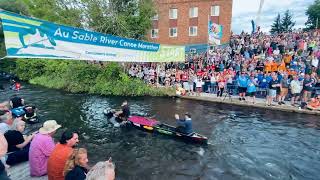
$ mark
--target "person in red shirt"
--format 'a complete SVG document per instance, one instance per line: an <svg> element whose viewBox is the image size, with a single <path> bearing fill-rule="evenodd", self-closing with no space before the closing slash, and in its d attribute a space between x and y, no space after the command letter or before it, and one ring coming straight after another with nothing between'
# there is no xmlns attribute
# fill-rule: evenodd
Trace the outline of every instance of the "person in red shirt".
<svg viewBox="0 0 320 180"><path fill-rule="evenodd" d="M53 151L48 160L48 180L64 180L64 176L63 174L65 165L67 160L73 152L73 147L79 142L78 137L78 133L73 131L68 131L68 130L63 133L59 142L55 147Z"/></svg>

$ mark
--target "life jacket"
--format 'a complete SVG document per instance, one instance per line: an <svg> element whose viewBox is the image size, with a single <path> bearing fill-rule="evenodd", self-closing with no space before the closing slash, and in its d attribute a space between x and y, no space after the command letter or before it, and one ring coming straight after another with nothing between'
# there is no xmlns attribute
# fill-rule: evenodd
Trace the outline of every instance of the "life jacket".
<svg viewBox="0 0 320 180"><path fill-rule="evenodd" d="M21 84L19 83L15 83L15 90L20 90L21 86Z"/></svg>
<svg viewBox="0 0 320 180"><path fill-rule="evenodd" d="M24 116L26 112L25 111L23 106L19 107L18 107L11 110L13 116L15 117L19 117Z"/></svg>

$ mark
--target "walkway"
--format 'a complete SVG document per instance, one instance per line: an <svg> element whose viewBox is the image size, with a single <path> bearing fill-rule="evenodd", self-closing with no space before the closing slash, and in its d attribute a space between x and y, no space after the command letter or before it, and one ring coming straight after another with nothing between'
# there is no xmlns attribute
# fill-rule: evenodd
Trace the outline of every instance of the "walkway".
<svg viewBox="0 0 320 180"><path fill-rule="evenodd" d="M47 176L40 177L38 178L34 178L30 177L30 173L29 166L28 162L24 162L17 165L13 166L8 169L8 172L10 175L11 180L46 180L48 179Z"/></svg>
<svg viewBox="0 0 320 180"><path fill-rule="evenodd" d="M181 98L186 99L215 102L241 106L252 107L261 108L265 109L282 111L289 112L302 113L316 115L320 115L320 111L314 111L302 109L297 108L299 107L294 107L290 105L290 102L286 102L286 105L279 105L274 102L275 106L266 106L266 100L261 98L256 98L256 103L254 104L250 102L250 103L246 101L240 101L238 100L239 96L223 97L217 97L216 94L201 93L200 96L193 95L187 96L181 96Z"/></svg>

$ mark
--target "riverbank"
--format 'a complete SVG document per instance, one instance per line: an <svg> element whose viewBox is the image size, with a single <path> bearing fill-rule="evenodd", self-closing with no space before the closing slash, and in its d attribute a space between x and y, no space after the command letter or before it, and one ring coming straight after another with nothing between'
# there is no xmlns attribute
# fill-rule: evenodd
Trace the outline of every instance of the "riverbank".
<svg viewBox="0 0 320 180"><path fill-rule="evenodd" d="M193 95L187 96L180 96L181 98L202 101L207 101L212 102L221 103L239 106L250 107L260 108L264 109L277 111L290 112L315 115L320 115L320 111L313 111L305 109L299 109L298 107L292 106L291 107L290 102L286 101L285 103L287 103L284 105L266 106L265 99L260 98L256 98L256 103L254 104L250 102L250 103L246 101L240 101L238 100L239 96L235 96L227 97L229 96L223 97L217 97L216 94L201 93L200 96ZM275 101L274 104L276 104Z"/></svg>
<svg viewBox="0 0 320 180"><path fill-rule="evenodd" d="M28 82L35 85L40 85L49 88L60 89L74 93L84 93L111 96L175 96L175 89L171 87L165 88L167 87L160 88L147 84L141 79L129 77L120 64L114 62L102 64L89 63L85 61L52 60L44 59L25 59L9 60L5 59L0 61L0 67L1 71L12 74L20 79L20 80Z"/></svg>

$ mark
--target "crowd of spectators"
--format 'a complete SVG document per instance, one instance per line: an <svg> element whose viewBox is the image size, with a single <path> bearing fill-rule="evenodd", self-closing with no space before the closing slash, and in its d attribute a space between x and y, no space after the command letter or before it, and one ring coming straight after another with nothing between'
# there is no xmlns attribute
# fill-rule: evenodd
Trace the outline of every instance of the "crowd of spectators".
<svg viewBox="0 0 320 180"><path fill-rule="evenodd" d="M142 79L147 83L157 86L176 86L179 94L186 94L215 93L219 98L224 94L239 95L239 101L247 101L251 97L250 102L255 103L255 97L266 98L266 105L274 105L275 100L279 106L285 104L285 100L291 100L290 105L297 106L305 108L308 102L316 102L320 107L319 96L319 84L320 70L319 66L320 54L320 31L311 31L307 32L299 31L270 35L260 32L252 34L242 32L240 35L232 35L229 45L221 47L217 47L202 53L191 54L186 55L186 61L181 63L154 63L132 64L128 71L130 76Z"/></svg>
<svg viewBox="0 0 320 180"><path fill-rule="evenodd" d="M39 130L28 135L23 134L26 126L25 121L20 117L16 117L12 111L17 104L23 104L23 99L19 97L14 97L15 100L11 99L9 104L8 102L0 103L0 180L9 180L11 179L6 170L19 163L28 161L29 163L31 177L39 177L47 175L49 180L115 180L115 167L110 157L109 161L102 162L98 162L94 167L90 168L88 162L87 150L83 148L76 148L79 141L78 132L73 130L67 130L63 132L59 141L55 143L53 136L61 126L54 120L47 120Z"/></svg>

